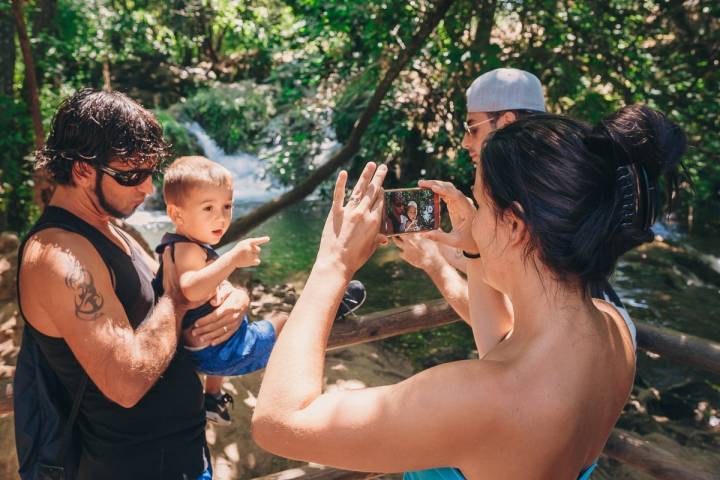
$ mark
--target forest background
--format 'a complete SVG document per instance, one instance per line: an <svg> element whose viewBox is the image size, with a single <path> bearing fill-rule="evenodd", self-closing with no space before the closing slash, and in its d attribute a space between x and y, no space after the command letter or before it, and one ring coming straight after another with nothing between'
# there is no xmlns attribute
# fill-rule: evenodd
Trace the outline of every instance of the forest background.
<svg viewBox="0 0 720 480"><path fill-rule="evenodd" d="M340 167L350 170L351 183L368 160L389 164L388 188L415 186L419 178L449 179L468 194L474 173L469 156L460 146L465 109L465 90L477 75L498 67L519 67L537 75L545 88L548 110L594 123L623 105L642 102L663 112L683 127L690 141L685 163L688 174L676 212L656 227L657 241L624 255L612 280L634 319L720 342L720 161L720 2L713 0L135 0L0 0L0 388L11 380L22 328L14 287L17 239L36 219L53 188L32 169L32 152L44 143L54 112L62 100L84 86L122 91L152 110L162 122L174 156L201 152L231 168L236 178L236 197L249 191L260 196L236 200L237 217L223 241L227 243L253 231L273 236L260 268L232 280L250 285L256 316L266 309L290 309L314 259L333 177ZM616 426L711 472L720 469L720 376L642 352L632 396ZM328 356L328 388L386 384L442 362L476 356L471 331L459 323L339 351ZM250 478L300 465L265 453L253 444L247 426L261 376L250 375L225 385L236 395L233 426L224 430L207 427L217 478ZM389 249L380 249L358 274L370 292L362 313L408 305L440 297L428 279ZM147 201L134 225L150 245L162 235L162 202L156 197ZM16 467L11 415L0 416L0 478L14 478ZM632 466L603 457L594 478L647 480L647 466Z"/></svg>
<svg viewBox="0 0 720 480"><path fill-rule="evenodd" d="M267 176L284 185L296 187L313 177L293 202L312 192L336 167L317 174L315 158L327 136L349 148L334 166L347 167L354 175L367 160L385 161L393 168L392 186L412 184L420 177L447 178L467 188L473 178L469 159L459 145L465 112L464 91L475 76L494 67L511 66L534 72L545 86L548 110L593 122L623 105L641 102L665 112L687 130L691 147L685 161L695 188L680 211L695 229L718 224L717 209L720 204L720 150L719 99L720 3L709 0L463 0L430 2L426 0L260 0L256 1L206 0L135 1L131 0L1 0L0 13L0 228L23 232L39 212L33 199L32 151L41 143L59 102L81 87L110 88L125 92L157 112L178 155L198 150L183 123L196 120L225 151L265 152ZM27 75L31 57L33 74Z"/></svg>

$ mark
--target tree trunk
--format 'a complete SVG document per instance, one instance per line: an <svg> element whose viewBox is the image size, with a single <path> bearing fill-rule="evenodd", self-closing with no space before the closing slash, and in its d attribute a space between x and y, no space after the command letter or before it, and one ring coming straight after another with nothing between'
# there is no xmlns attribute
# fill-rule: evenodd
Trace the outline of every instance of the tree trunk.
<svg viewBox="0 0 720 480"><path fill-rule="evenodd" d="M22 9L22 0L12 0L12 4L19 41L23 57L25 68L26 84L28 88L29 100L29 109L31 116L33 125L36 149L40 149L44 144L44 135L39 100L38 85L36 77L30 42L28 36ZM53 185L47 175L38 170L34 176L34 200L40 207L44 208L50 200L53 190Z"/></svg>
<svg viewBox="0 0 720 480"><path fill-rule="evenodd" d="M10 97L14 97L14 81L15 63L16 59L15 54L16 50L15 45L15 24L11 12L3 8L0 12L0 63L3 67L0 70L0 95L4 95Z"/></svg>
<svg viewBox="0 0 720 480"><path fill-rule="evenodd" d="M42 61L46 59L48 51L50 47L49 37L56 36L57 31L55 21L57 14L57 0L36 0L36 4L32 18L31 27L32 35L35 40L32 46L32 50L33 58L36 59L35 66L36 79L39 85L45 83L45 66Z"/></svg>
<svg viewBox="0 0 720 480"><path fill-rule="evenodd" d="M103 91L112 91L111 79L110 66L109 60L106 56L103 62L103 71L102 69L103 77Z"/></svg>
<svg viewBox="0 0 720 480"><path fill-rule="evenodd" d="M474 79L484 68L487 60L485 56L490 42L492 30L494 26L494 21L497 4L497 0L484 0L477 3L477 8L475 13L478 23L477 27L471 48L477 53L482 52L483 54L480 61L475 64L468 65L468 80Z"/></svg>
<svg viewBox="0 0 720 480"><path fill-rule="evenodd" d="M381 103L394 81L412 58L422 46L427 38L444 17L454 0L439 0L436 4L436 8L426 16L413 37L407 44L406 48L400 51L385 73L365 109L356 122L347 142L336 154L293 189L273 199L234 221L223 239L222 245L235 240L279 211L303 199L309 195L342 164L352 159L359 149L361 139L372 119L380 109Z"/></svg>
<svg viewBox="0 0 720 480"><path fill-rule="evenodd" d="M25 74L29 89L29 108L32 119L35 136L35 143L37 148L41 148L44 143L44 135L40 110L38 87L37 80L35 75L36 71L32 55L31 47L27 32L26 26L22 9L22 0L12 0L12 4L18 36L25 66Z"/></svg>

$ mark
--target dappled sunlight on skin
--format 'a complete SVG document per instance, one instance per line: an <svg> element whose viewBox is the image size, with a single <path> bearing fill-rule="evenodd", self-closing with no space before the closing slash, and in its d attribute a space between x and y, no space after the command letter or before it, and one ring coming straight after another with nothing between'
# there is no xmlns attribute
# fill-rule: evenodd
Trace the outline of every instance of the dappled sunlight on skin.
<svg viewBox="0 0 720 480"><path fill-rule="evenodd" d="M210 423L208 423L206 427L206 438L208 445L212 446L216 444L217 440L217 435L216 430L214 424Z"/></svg>

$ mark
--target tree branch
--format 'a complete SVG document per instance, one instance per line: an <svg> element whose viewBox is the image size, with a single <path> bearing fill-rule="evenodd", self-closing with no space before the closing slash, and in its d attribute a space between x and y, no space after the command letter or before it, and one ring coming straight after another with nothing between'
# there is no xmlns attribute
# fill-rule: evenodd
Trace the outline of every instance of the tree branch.
<svg viewBox="0 0 720 480"><path fill-rule="evenodd" d="M330 159L311 174L293 189L273 199L234 221L223 239L222 245L235 240L286 207L298 202L309 195L340 166L351 159L359 150L361 138L367 129L372 119L379 110L381 103L394 81L412 58L422 46L427 38L444 17L454 0L439 0L436 4L436 8L425 18L413 37L407 44L407 48L400 51L393 63L389 67L363 112L356 122L346 144Z"/></svg>

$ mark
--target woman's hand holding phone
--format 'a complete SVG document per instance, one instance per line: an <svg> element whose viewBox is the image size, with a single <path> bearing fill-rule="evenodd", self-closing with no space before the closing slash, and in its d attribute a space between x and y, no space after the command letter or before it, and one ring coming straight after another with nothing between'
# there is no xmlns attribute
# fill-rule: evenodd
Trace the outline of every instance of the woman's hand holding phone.
<svg viewBox="0 0 720 480"><path fill-rule="evenodd" d="M392 238L393 242L399 250L401 258L411 265L428 273L440 269L445 261L440 252L438 246L435 242L417 235L409 235L405 236L397 236Z"/></svg>
<svg viewBox="0 0 720 480"><path fill-rule="evenodd" d="M452 183L435 180L421 180L418 185L422 188L428 188L438 195L447 206L452 226L452 232L445 232L439 229L422 233L423 237L469 252L477 252L477 247L471 235L472 222L477 211L472 201L456 188Z"/></svg>
<svg viewBox="0 0 720 480"><path fill-rule="evenodd" d="M333 196L333 203L322 233L316 264L329 265L335 268L341 268L348 281L357 270L365 263L375 250L378 244L378 234L382 217L383 203L383 193L382 184L388 169L383 163L379 166L370 161L365 167L347 203L344 201L347 172L341 171L337 179Z"/></svg>

